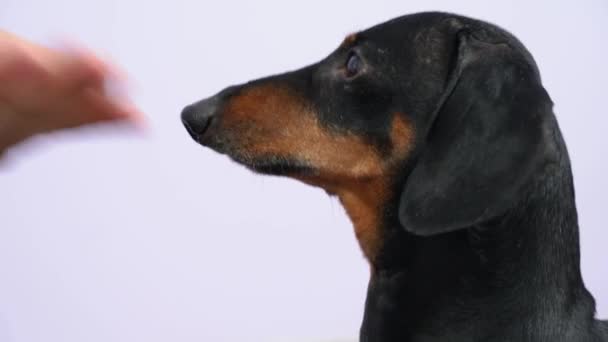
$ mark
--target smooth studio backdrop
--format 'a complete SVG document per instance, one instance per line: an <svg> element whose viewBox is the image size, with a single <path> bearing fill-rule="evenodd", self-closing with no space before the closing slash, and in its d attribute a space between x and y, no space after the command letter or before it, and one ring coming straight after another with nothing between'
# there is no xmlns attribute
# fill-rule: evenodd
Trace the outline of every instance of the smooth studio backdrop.
<svg viewBox="0 0 608 342"><path fill-rule="evenodd" d="M89 130L42 138L14 151L0 166L0 342L323 341L357 337L369 271L355 240L352 228L337 200L329 199L324 192L290 180L258 176L192 142L181 125L178 114L185 104L210 95L228 85L303 66L323 58L338 45L346 34L400 15L423 10L446 10L480 18L499 24L517 35L535 56L567 141L573 162L581 229L583 277L597 300L599 315L608 318L608 211L606 205L608 182L606 83L608 76L608 2L604 0L572 1L289 1L279 0L247 1L0 0L0 27L46 44L65 36L82 42L121 65L132 77L135 101L149 117L150 128L147 134L131 134L124 130Z"/></svg>

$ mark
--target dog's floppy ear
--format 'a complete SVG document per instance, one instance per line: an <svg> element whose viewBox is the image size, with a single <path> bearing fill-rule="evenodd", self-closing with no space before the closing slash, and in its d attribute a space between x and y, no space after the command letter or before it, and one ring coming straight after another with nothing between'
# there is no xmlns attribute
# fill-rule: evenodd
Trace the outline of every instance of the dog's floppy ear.
<svg viewBox="0 0 608 342"><path fill-rule="evenodd" d="M510 43L490 42L477 38L468 30L461 30L457 35L458 40L447 85L436 111L434 120L420 145L420 154L404 186L399 205L399 220L406 230L417 235L427 236L451 231L475 225L504 213L514 205L534 173L545 162L548 134L545 123L552 114L552 103L542 85L534 62L521 51L516 50Z"/></svg>

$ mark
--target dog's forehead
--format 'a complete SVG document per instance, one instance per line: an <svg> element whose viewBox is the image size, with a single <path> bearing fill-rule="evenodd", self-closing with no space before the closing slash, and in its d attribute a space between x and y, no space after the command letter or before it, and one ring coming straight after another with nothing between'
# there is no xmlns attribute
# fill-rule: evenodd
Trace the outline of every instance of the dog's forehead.
<svg viewBox="0 0 608 342"><path fill-rule="evenodd" d="M420 27L426 25L421 25L422 20L412 20L415 16L403 16L384 22L378 24L370 27L366 29L362 32L365 36L369 37L386 36L397 36L402 35L407 32L413 30L419 29Z"/></svg>
<svg viewBox="0 0 608 342"><path fill-rule="evenodd" d="M429 30L441 26L441 23L451 17L443 13L418 13L420 14L407 15L390 20L365 29L357 32L346 35L339 47L341 49L347 49L353 46L370 47L378 49L382 49L382 47L394 49L399 47L414 48L413 44Z"/></svg>
<svg viewBox="0 0 608 342"><path fill-rule="evenodd" d="M364 40L369 41L375 44L397 46L415 42L421 35L431 30L436 33L444 31L440 28L445 28L447 22L455 16L449 14L437 12L428 12L402 16L376 25L368 28L360 32L357 36L359 40Z"/></svg>

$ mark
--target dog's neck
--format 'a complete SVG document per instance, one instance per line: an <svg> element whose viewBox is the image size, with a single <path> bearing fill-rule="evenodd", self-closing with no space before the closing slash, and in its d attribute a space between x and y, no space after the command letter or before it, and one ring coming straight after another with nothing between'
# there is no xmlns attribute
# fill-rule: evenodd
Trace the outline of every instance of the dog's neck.
<svg viewBox="0 0 608 342"><path fill-rule="evenodd" d="M470 227L455 232L428 237L412 236L401 227L397 215L397 208L384 208L378 229L382 238L381 245L374 256L361 341L392 341L399 337L403 341L413 340L412 336L459 336L463 338L450 341L481 340L505 327L505 322L525 320L537 329L543 329L543 323L560 321L591 325L595 304L583 284L580 273L577 218L571 177L568 167L566 174L558 174L559 170L551 169L552 174L541 175L518 204L503 216L478 226ZM553 336L556 332L542 331L539 336ZM474 331L473 326L482 326L489 331ZM444 326L449 323L451 331L446 331ZM430 338L423 341L444 341ZM515 341L522 336L513 336ZM356 228L358 222L352 218Z"/></svg>
<svg viewBox="0 0 608 342"><path fill-rule="evenodd" d="M382 249L386 239L384 226L385 218L385 205L388 201L390 185L381 179L371 179L373 180L360 181L336 188L335 192L349 217L353 225L356 237L363 253L371 265L373 270L378 260L378 256Z"/></svg>

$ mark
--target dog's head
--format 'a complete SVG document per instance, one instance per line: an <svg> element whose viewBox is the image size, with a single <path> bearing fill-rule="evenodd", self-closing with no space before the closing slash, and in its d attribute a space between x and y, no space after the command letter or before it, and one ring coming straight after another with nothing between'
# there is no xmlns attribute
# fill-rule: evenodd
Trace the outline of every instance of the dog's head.
<svg viewBox="0 0 608 342"><path fill-rule="evenodd" d="M439 13L422 13L399 18L347 37L337 49L322 61L299 70L227 88L214 96L186 107L181 117L189 132L196 141L260 173L289 176L320 187L339 196L354 221L367 219L388 199L399 201L398 216L405 229L419 235L437 234L476 224L506 211L546 156L548 131L545 124L551 113L551 101L542 87L536 65L524 47L508 33L492 25L463 17ZM358 235L372 234L362 228Z"/></svg>

